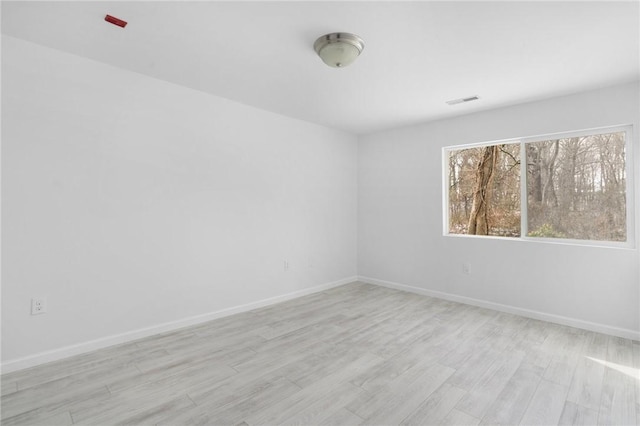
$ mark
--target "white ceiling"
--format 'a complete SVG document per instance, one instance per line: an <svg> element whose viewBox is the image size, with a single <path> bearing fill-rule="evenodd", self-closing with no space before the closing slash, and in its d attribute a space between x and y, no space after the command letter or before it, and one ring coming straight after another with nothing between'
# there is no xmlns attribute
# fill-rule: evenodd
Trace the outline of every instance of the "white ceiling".
<svg viewBox="0 0 640 426"><path fill-rule="evenodd" d="M147 2L127 1L93 2L2 2L2 33L278 113L359 134L636 80L640 77L640 14L638 1L618 2L347 2ZM365 50L359 59L348 68L332 69L323 64L312 49L313 41L322 34L339 31L354 32L365 40ZM481 100L451 107L445 101L478 94ZM107 13L129 22L125 30L103 21Z"/></svg>

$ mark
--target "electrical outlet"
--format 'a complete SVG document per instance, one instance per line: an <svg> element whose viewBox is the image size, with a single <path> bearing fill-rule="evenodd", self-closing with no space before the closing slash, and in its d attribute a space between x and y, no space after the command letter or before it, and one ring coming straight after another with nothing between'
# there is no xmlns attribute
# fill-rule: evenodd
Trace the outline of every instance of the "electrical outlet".
<svg viewBox="0 0 640 426"><path fill-rule="evenodd" d="M289 262L288 260L284 260L283 262L284 270L285 272L289 270Z"/></svg>
<svg viewBox="0 0 640 426"><path fill-rule="evenodd" d="M471 273L471 267L469 263L463 263L462 266L462 272L466 275L470 275Z"/></svg>
<svg viewBox="0 0 640 426"><path fill-rule="evenodd" d="M43 314L47 312L47 306L46 299L44 298L33 298L31 301L31 315L36 315Z"/></svg>

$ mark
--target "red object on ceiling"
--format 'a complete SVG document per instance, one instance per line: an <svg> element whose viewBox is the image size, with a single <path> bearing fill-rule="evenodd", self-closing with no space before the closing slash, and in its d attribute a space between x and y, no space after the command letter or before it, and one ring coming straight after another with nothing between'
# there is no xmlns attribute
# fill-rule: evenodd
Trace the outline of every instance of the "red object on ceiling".
<svg viewBox="0 0 640 426"><path fill-rule="evenodd" d="M106 21L113 24L123 28L127 25L127 22L117 18L110 15L106 15L105 17L105 21Z"/></svg>

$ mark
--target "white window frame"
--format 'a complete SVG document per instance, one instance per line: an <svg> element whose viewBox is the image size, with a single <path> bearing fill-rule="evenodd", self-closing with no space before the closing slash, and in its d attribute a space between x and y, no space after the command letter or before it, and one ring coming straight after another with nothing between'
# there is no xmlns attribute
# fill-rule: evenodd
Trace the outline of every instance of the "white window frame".
<svg viewBox="0 0 640 426"><path fill-rule="evenodd" d="M633 166L635 159L633 151L633 125L617 125L612 126L562 132L468 144L447 146L442 148L443 182L443 235L458 238L467 238L496 239L514 241L602 247L621 248L635 248L636 234L635 214L636 210L634 184L636 179L634 173ZM526 165L526 155L525 144L535 142L617 132L625 132L626 214L626 242L539 237L527 237L528 231L527 192L527 174L522 165ZM487 236L481 235L455 234L449 232L449 151L462 149L498 145L503 144L520 144L520 196L521 214L520 237Z"/></svg>

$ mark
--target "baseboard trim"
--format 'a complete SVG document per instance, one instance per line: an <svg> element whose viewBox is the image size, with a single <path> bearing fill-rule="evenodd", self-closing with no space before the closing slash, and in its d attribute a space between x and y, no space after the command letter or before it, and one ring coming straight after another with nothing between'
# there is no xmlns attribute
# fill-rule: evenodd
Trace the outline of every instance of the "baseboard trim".
<svg viewBox="0 0 640 426"><path fill-rule="evenodd" d="M190 317L145 328L93 340L16 359L3 362L1 368L3 374L25 369L50 362L108 347L175 330L203 323L235 314L271 305L326 290L356 281L358 277L354 276L301 290L226 309Z"/></svg>
<svg viewBox="0 0 640 426"><path fill-rule="evenodd" d="M359 276L357 281L380 286L400 290L423 295L480 307L530 318L582 329L615 336L633 340L640 341L640 332L629 329L620 328L558 315L501 304L484 300L466 297L449 293L426 289L368 277Z"/></svg>

